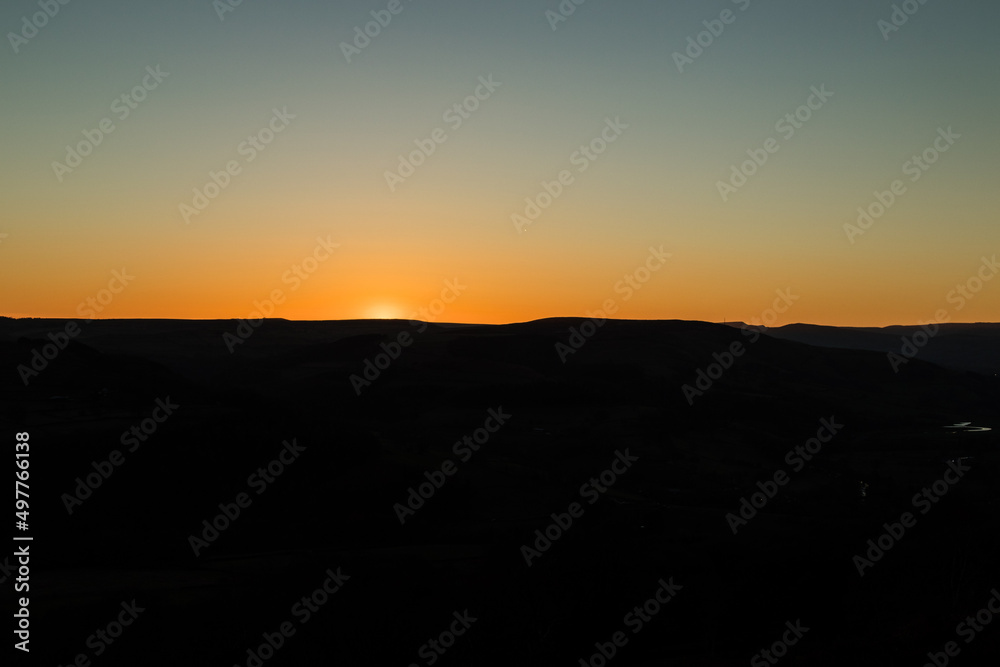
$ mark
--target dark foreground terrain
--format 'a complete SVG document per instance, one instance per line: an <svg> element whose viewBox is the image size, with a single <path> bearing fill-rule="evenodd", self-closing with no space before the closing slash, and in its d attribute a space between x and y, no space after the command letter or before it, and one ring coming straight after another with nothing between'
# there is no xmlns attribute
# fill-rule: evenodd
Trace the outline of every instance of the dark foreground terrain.
<svg viewBox="0 0 1000 667"><path fill-rule="evenodd" d="M62 320L0 320L0 428L13 454L16 432L30 436L30 529L30 554L31 656L40 665L514 665L827 665L880 666L937 664L992 665L1000 653L1000 619L987 609L1000 582L1000 418L1000 384L992 369L961 353L955 365L933 366L940 335L894 373L883 348L819 347L708 323L612 321L572 338L585 321L562 319L503 326L418 326L405 321L303 322L269 320L236 343L237 321L79 321L71 339ZM18 576L11 546L0 574L8 598ZM979 331L974 344L996 351L1000 337L995 328Z"/></svg>

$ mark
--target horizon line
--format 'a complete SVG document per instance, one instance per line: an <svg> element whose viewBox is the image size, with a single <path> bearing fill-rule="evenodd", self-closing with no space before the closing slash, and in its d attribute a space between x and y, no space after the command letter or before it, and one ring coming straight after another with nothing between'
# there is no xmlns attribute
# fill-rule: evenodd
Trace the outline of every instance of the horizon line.
<svg viewBox="0 0 1000 667"><path fill-rule="evenodd" d="M710 324L725 326L735 326L739 325L764 329L777 329L793 326L805 326L852 329L885 329L897 327L922 327L933 323L938 326L959 325L998 325L1000 322L981 321L969 322L934 322L903 324L875 325L849 325L819 324L807 322L792 322L776 326L769 326L762 324L752 324L739 320L726 321L688 320L676 318L612 318L602 318L602 321L631 322L680 322ZM433 321L405 318L355 318L333 319L294 319L278 317L264 317L259 319L297 323L374 322L417 322L436 325L471 326L508 326L533 323L549 320L592 320L596 318L585 316L550 316L528 320L505 322L467 322ZM96 322L164 321L175 322L212 322L255 321L255 318L237 317L193 318L161 317L132 317L98 318L21 316L0 315L0 319L15 321L38 320Z"/></svg>

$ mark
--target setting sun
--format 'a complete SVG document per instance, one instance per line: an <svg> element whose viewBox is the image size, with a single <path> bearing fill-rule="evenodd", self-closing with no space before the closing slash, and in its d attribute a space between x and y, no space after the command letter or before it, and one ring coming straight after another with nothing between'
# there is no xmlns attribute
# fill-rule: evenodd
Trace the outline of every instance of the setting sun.
<svg viewBox="0 0 1000 667"><path fill-rule="evenodd" d="M392 304L385 302L378 302L370 305L366 308L362 314L362 319L401 319L407 317L402 309Z"/></svg>

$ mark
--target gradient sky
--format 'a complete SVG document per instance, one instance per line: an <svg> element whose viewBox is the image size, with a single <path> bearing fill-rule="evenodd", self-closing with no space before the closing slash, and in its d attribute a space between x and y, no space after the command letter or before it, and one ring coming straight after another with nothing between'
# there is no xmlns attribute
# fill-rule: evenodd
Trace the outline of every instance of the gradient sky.
<svg viewBox="0 0 1000 667"><path fill-rule="evenodd" d="M885 40L877 22L890 19L894 3L865 0L727 0L675 2L588 0L553 31L545 14L560 2L402 0L403 10L349 63L340 48L389 1L247 0L221 18L209 0L77 0L66 5L15 52L9 35L39 10L38 0L10 0L2 5L0 171L0 315L73 318L123 268L135 278L101 310L100 317L245 318L277 288L285 298L272 315L296 320L408 316L430 304L454 278L465 287L436 320L497 323L582 315L614 298L620 318L752 320L771 306L781 288L800 297L776 322L872 326L926 322L944 308L952 321L1000 321L1000 280L988 283L959 311L947 296L999 250L998 207L1000 5L976 0L929 0ZM384 175L438 127L449 137L392 193ZM771 136L781 147L725 202L717 184ZM519 233L511 218L565 169L574 180L529 227ZM233 159L242 169L205 209L185 223L179 208ZM736 19L681 73L672 57L725 9ZM898 178L907 190L864 234L849 240L845 228ZM60 182L52 166L108 117L116 128ZM609 117L630 126L581 174L570 156L599 135ZM948 127L961 137L914 183L902 168ZM502 85L457 129L442 116L490 76ZM111 105L158 65L168 76L123 120ZM631 297L615 286L661 245L673 256ZM276 107L296 116L251 162L238 146L268 124ZM775 123L806 102L814 85L834 94L787 140ZM313 254L320 236L340 245L305 281L286 280L288 271Z"/></svg>

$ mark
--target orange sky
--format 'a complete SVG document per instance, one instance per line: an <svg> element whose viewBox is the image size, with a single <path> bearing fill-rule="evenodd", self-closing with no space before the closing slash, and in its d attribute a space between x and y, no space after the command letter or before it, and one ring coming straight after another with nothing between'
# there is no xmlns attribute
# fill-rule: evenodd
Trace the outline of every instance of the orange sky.
<svg viewBox="0 0 1000 667"><path fill-rule="evenodd" d="M997 321L1000 310L1000 283L986 282L971 298L949 299L999 247L995 158L1000 151L995 39L986 16L998 8L938 7L935 17L885 38L876 27L882 8L851 0L802 12L755 4L692 64L679 71L672 56L707 17L702 6L589 7L553 31L538 9L518 1L501 7L415 7L349 63L338 48L360 11L304 2L299 13L247 5L223 22L204 8L148 7L114 40L93 39L123 20L99 5L52 24L8 59L0 109L6 153L0 244L0 315L76 318L123 267L135 279L100 306L99 317L245 318L276 289L282 292L273 316L294 319L408 317L432 305L450 279L466 287L431 320L498 323L583 314L615 298L618 318L750 320L771 308L779 289L798 297L776 322L876 326L926 321L944 307L953 321ZM632 293L615 287L645 262L651 246L672 256ZM320 237L340 246L305 279L293 271L314 252ZM861 208L877 212L895 184L898 193L865 230L851 232ZM4 8L8 25L19 23L18 9Z"/></svg>

